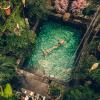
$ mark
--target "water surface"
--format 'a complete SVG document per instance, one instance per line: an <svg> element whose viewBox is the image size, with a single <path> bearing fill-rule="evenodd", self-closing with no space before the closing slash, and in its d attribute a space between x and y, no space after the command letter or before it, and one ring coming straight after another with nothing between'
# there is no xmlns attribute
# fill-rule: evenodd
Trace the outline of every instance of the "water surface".
<svg viewBox="0 0 100 100"><path fill-rule="evenodd" d="M67 79L70 78L70 74L71 70L74 66L73 64L75 59L75 55L73 55L80 42L81 37L82 35L82 31L74 27L69 25L65 25L60 23L56 23L52 21L48 21L50 22L44 22L42 28L41 26L40 31L36 39L35 47L32 54L31 58L29 62L29 66L32 68L35 68L41 70L45 74L48 76L55 76L53 77L61 79L65 80L69 80ZM44 56L43 51L47 50L54 47L54 46L58 44L59 41L63 40L64 40L64 44L55 49L51 51L48 55Z"/></svg>

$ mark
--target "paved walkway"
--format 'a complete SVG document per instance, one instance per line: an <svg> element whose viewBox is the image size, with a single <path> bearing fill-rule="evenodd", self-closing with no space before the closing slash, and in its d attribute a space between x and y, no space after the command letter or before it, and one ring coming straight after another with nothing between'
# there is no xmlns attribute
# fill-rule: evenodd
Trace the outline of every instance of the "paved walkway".
<svg viewBox="0 0 100 100"><path fill-rule="evenodd" d="M22 75L23 75L24 79L23 77L23 83L25 84L25 88L29 90L33 91L42 95L48 97L48 89L49 85L43 82L43 78L41 78L29 72L19 69L17 69L17 72Z"/></svg>

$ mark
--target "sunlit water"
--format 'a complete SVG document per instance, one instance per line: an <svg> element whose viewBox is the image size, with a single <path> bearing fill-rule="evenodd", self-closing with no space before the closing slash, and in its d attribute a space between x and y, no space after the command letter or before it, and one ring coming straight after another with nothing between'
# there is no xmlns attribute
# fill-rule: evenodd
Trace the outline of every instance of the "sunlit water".
<svg viewBox="0 0 100 100"><path fill-rule="evenodd" d="M54 21L50 21L48 22L44 22L42 27L40 29L39 35L37 36L35 45L35 49L33 51L32 56L29 62L29 67L39 69L41 72L42 70L44 74L48 76L53 76L53 77L65 80L69 80L67 79L70 78L71 69L74 67L73 63L75 59L75 55L73 56L74 53L79 44L81 38L82 32L81 30L78 30L74 27L70 26L66 25L68 26L62 24L53 22ZM48 53L48 55L44 56L43 51L47 50L58 44L59 41L63 40L64 40L64 44L55 49Z"/></svg>

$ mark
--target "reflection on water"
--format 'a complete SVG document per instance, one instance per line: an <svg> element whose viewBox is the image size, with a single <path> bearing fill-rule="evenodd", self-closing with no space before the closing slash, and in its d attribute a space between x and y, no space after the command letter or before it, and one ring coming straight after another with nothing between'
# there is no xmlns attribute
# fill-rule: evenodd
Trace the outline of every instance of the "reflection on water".
<svg viewBox="0 0 100 100"><path fill-rule="evenodd" d="M82 33L81 31L76 29L76 28L70 26L66 26L61 24L50 21L51 22L44 22L43 27L42 25L41 30L39 34L39 35L36 40L35 50L33 51L32 56L29 62L29 66L35 68L35 67L42 71L44 71L45 74L49 76L56 76L54 77L62 79L67 80L69 78L71 69L73 68L73 64L75 57L73 55L80 41L80 36L81 38ZM57 47L55 46L59 45L59 41L62 41L63 39L64 43ZM48 53L45 57L43 51L48 51Z"/></svg>

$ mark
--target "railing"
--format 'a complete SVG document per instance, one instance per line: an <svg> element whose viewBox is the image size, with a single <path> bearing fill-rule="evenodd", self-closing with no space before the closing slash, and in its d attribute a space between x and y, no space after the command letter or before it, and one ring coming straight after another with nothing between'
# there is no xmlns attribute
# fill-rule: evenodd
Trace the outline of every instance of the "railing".
<svg viewBox="0 0 100 100"><path fill-rule="evenodd" d="M80 44L77 49L75 53L74 53L75 55L80 47L80 45L81 47L83 42L83 47L80 52L75 61L75 65L76 65L80 57L81 56L84 49L85 48L86 50L86 46L89 38L90 38L91 34L94 29L94 25L95 27L97 20L98 22L98 17L100 9L100 5L97 9L97 10L93 18L93 19L90 24L88 28L87 29L86 34L85 32L84 36L81 41Z"/></svg>

